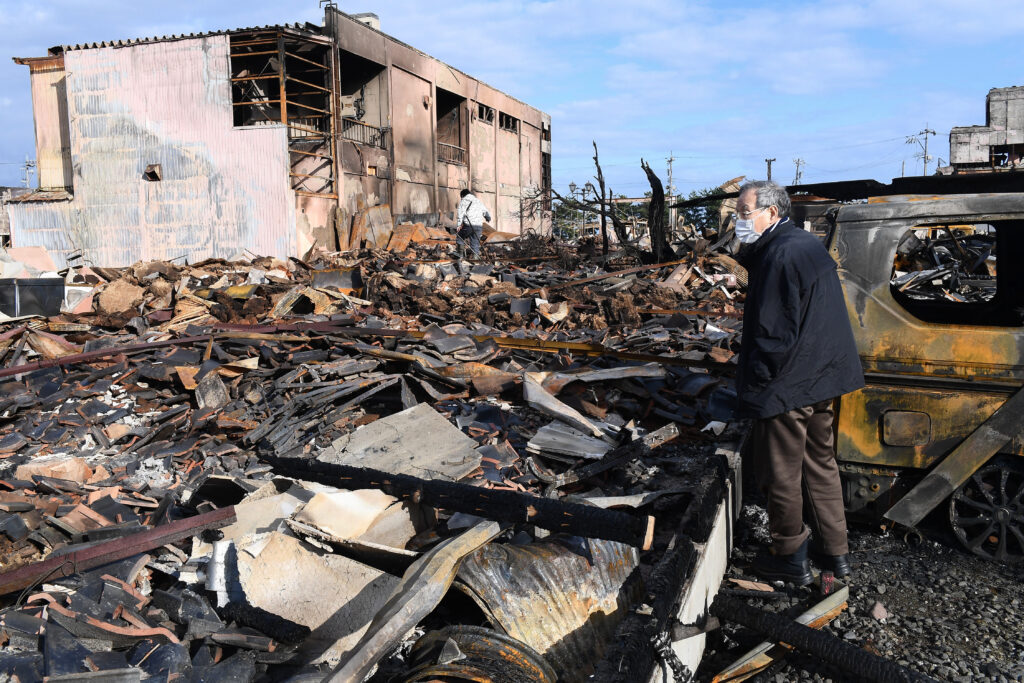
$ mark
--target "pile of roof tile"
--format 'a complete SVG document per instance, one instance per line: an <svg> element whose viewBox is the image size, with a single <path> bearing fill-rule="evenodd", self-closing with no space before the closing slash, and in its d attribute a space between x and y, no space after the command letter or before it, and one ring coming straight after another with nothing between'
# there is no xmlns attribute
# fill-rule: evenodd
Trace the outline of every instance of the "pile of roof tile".
<svg viewBox="0 0 1024 683"><path fill-rule="evenodd" d="M661 267L550 256L496 256L488 263L449 260L425 244L399 257L386 250L308 255L305 260L139 264L125 269L75 267L60 275L80 292L72 313L6 321L0 342L0 595L0 670L22 680L116 670L126 679L252 680L261 675L322 678L334 665L341 672L380 670L415 678L462 660L428 647L440 619L450 630L461 622L441 601L450 584L482 596L477 565L493 547L547 548L516 561L533 568L589 553L592 577L573 575L626 610L637 587L605 572L601 552L648 570L700 498L717 465L710 456L731 418L730 372L740 329L743 272L725 255L699 254ZM537 666L567 681L591 671L618 620L612 616L576 659L557 648L557 638L524 628L511 645L498 636L445 631L452 643L492 643L469 658L486 670L496 649L514 647ZM384 617L395 600L416 598L427 614L392 634ZM449 561L456 568L419 587L406 571ZM654 515L656 534L644 553L627 531ZM517 633L481 596L479 603L492 627ZM575 630L591 616L582 606L566 618ZM511 519L510 509L541 507L537 517ZM577 519L567 527L552 523L560 515Z"/></svg>

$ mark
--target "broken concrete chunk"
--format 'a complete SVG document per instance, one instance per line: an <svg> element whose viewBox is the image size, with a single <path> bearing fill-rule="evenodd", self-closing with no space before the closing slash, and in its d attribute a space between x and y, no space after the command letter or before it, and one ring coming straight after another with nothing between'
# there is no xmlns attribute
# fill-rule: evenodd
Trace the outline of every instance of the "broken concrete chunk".
<svg viewBox="0 0 1024 683"><path fill-rule="evenodd" d="M476 450L477 443L449 422L428 404L420 404L413 407L359 428L335 441L330 448L322 452L318 459L323 462L371 468L388 472L406 474L428 479L459 480L472 472L480 465L480 457Z"/></svg>
<svg viewBox="0 0 1024 683"><path fill-rule="evenodd" d="M300 649L318 661L336 662L342 654L350 650L366 631L371 619L380 610L399 583L397 578L345 557L314 552L297 539L274 532L263 545L249 549L240 545L238 551L238 577L249 604L293 622L309 627L313 632Z"/></svg>
<svg viewBox="0 0 1024 683"><path fill-rule="evenodd" d="M541 304L538 308L541 315L550 323L556 323L560 322L569 316L570 312L568 303L563 301L556 304Z"/></svg>

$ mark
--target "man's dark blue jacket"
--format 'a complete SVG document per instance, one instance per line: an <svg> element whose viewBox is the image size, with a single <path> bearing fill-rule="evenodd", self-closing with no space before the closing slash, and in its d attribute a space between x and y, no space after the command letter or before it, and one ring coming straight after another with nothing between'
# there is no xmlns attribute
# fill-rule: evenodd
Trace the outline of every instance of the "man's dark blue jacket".
<svg viewBox="0 0 1024 683"><path fill-rule="evenodd" d="M797 227L787 218L739 253L738 260L749 272L737 380L740 417L766 418L848 393L864 386L863 371L856 348L835 263L817 237Z"/></svg>

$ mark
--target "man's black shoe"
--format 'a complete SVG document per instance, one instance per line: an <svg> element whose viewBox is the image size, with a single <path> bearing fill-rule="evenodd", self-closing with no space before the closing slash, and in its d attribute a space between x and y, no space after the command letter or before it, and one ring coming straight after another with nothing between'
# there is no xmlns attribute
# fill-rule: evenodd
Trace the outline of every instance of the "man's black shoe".
<svg viewBox="0 0 1024 683"><path fill-rule="evenodd" d="M836 578L843 578L850 575L852 570L848 555L847 554L837 555L828 555L812 545L809 552L811 559L820 569L832 571Z"/></svg>
<svg viewBox="0 0 1024 683"><path fill-rule="evenodd" d="M803 543L793 554L787 555L772 554L767 552L760 555L753 561L752 570L761 577L773 581L780 581L792 583L798 586L805 586L810 584L813 580L807 555L808 549L808 540Z"/></svg>

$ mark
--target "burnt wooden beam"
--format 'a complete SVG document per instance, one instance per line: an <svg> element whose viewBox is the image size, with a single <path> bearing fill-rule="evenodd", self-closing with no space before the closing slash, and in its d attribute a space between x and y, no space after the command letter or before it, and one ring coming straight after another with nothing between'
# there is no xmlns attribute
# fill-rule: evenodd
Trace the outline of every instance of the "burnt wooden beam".
<svg viewBox="0 0 1024 683"><path fill-rule="evenodd" d="M555 532L621 542L646 550L653 544L654 516L638 517L628 513L512 491L489 489L457 482L423 479L409 475L388 473L376 470L295 458L267 457L262 458L276 473L304 480L318 482L348 490L377 489L397 498L455 512L461 512L502 522L527 523Z"/></svg>
<svg viewBox="0 0 1024 683"><path fill-rule="evenodd" d="M885 683L912 682L935 682L932 678L906 668L863 649L858 648L834 636L801 624L785 616L753 607L738 599L718 595L711 606L710 612L722 620L734 622L763 634L773 641L786 643L836 667L851 675L857 680Z"/></svg>

